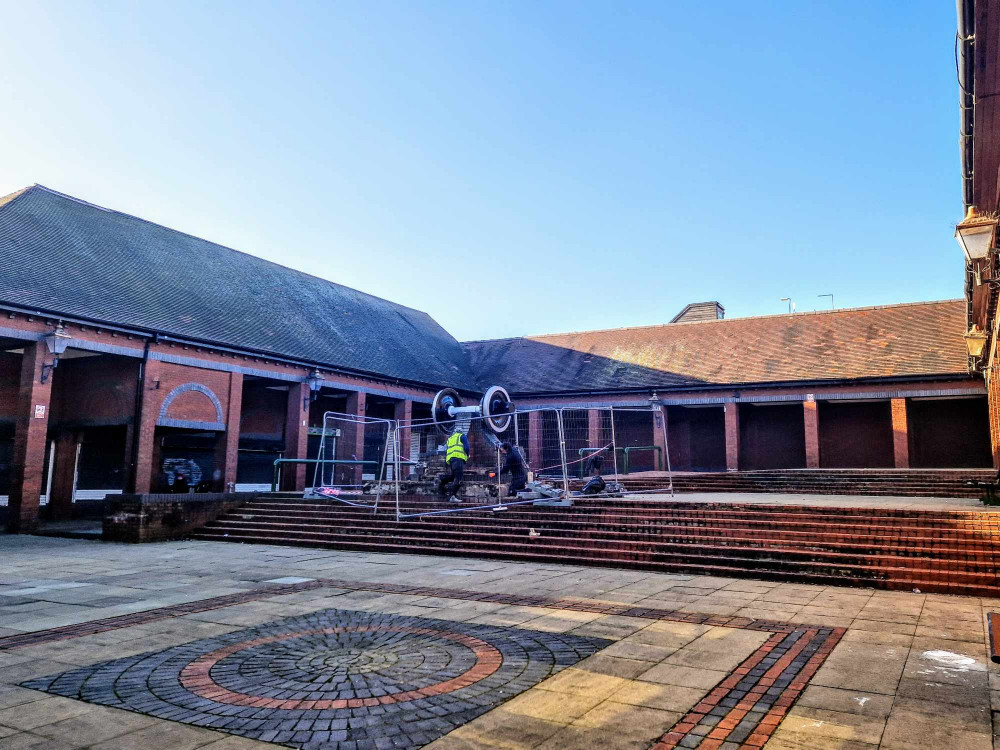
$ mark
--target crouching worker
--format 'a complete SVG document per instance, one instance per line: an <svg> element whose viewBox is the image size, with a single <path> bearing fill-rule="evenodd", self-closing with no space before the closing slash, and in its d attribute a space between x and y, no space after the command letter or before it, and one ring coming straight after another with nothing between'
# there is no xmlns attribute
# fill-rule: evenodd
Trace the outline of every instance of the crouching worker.
<svg viewBox="0 0 1000 750"><path fill-rule="evenodd" d="M464 473L464 469L470 453L468 438L462 431L456 428L447 441L445 459L451 474L442 478L440 482L439 491L442 495L450 494L449 501L457 503L461 501L458 495L460 491ZM447 484L451 484L450 492L446 492Z"/></svg>
<svg viewBox="0 0 1000 750"><path fill-rule="evenodd" d="M507 473L511 473L511 480L507 493L508 497L516 496L518 492L525 489L527 480L527 471L523 457L518 448L505 441L501 446L501 452L505 457L505 461L500 470L500 477Z"/></svg>
<svg viewBox="0 0 1000 750"><path fill-rule="evenodd" d="M585 465L585 471L592 477L582 490L582 494L587 495L599 494L604 491L606 487L606 483L601 475L603 467L603 460L602 452L599 451L592 454Z"/></svg>

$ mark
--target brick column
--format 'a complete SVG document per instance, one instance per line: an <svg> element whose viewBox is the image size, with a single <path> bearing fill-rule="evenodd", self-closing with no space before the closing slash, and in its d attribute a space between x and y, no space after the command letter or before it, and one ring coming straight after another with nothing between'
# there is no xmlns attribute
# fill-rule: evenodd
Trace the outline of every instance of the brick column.
<svg viewBox="0 0 1000 750"><path fill-rule="evenodd" d="M141 411L141 424L133 427L133 438L136 442L135 465L133 475L133 488L135 493L142 494L151 492L154 473L159 474L158 467L153 466L155 449L154 442L156 425L159 415L159 407L165 394L156 389L155 383L160 377L161 363L157 360L148 360L145 364L140 385Z"/></svg>
<svg viewBox="0 0 1000 750"><path fill-rule="evenodd" d="M891 402L891 414L893 435L894 463L894 468L909 468L909 446L906 398L893 398Z"/></svg>
<svg viewBox="0 0 1000 750"><path fill-rule="evenodd" d="M527 459L530 465L536 469L543 467L543 447L542 424L542 412L533 411L528 413L528 454Z"/></svg>
<svg viewBox="0 0 1000 750"><path fill-rule="evenodd" d="M215 487L216 491L226 491L231 483L235 485L237 473L243 382L243 373L230 373L229 384L228 402L225 416L226 420L226 431L217 435L216 450L216 469L221 471L221 487Z"/></svg>
<svg viewBox="0 0 1000 750"><path fill-rule="evenodd" d="M410 400L404 400L395 403L394 408L394 419L408 424L412 417L412 408L413 402ZM411 431L408 427L400 430L399 441L400 459L407 459L411 458ZM408 467L404 465L401 471L401 477L407 477L412 471L412 466Z"/></svg>
<svg viewBox="0 0 1000 750"><path fill-rule="evenodd" d="M62 430L56 439L54 466L49 466L52 473L51 493L48 499L50 517L54 520L64 520L72 518L72 507L76 476L79 437L70 430Z"/></svg>
<svg viewBox="0 0 1000 750"><path fill-rule="evenodd" d="M345 458L361 461L365 460L365 427L362 423L348 427L344 440ZM366 413L366 392L354 392L349 395L346 402L346 413L363 417ZM367 467L362 464L356 464L348 475L353 477L353 483L358 484L362 482L362 475Z"/></svg>
<svg viewBox="0 0 1000 750"><path fill-rule="evenodd" d="M820 468L819 436L818 405L815 400L803 402L804 416L806 468Z"/></svg>
<svg viewBox="0 0 1000 750"><path fill-rule="evenodd" d="M726 465L727 471L737 471L739 467L740 441L739 418L739 404L732 402L725 403L725 431L726 453Z"/></svg>
<svg viewBox="0 0 1000 750"><path fill-rule="evenodd" d="M284 428L284 446L283 459L307 459L308 433L308 400L311 395L308 383L302 382L292 382L289 387L286 408L286 420ZM300 492L305 490L306 464L282 465L280 490L294 492Z"/></svg>
<svg viewBox="0 0 1000 750"><path fill-rule="evenodd" d="M12 460L8 515L8 530L13 533L31 532L37 528L40 497L43 486L43 469L51 392L51 370L47 384L40 383L43 362L51 362L51 357L43 341L26 344L22 357L19 388L16 402L14 443Z"/></svg>
<svg viewBox="0 0 1000 750"><path fill-rule="evenodd" d="M666 422L667 416L665 407L661 406L659 409L653 412L653 445L661 449L658 451L654 451L654 470L665 470L667 463L667 454L668 446L666 432Z"/></svg>
<svg viewBox="0 0 1000 750"><path fill-rule="evenodd" d="M601 411L596 409L590 409L588 412L588 438L587 447L592 448L598 448L602 447L601 439L602 415Z"/></svg>

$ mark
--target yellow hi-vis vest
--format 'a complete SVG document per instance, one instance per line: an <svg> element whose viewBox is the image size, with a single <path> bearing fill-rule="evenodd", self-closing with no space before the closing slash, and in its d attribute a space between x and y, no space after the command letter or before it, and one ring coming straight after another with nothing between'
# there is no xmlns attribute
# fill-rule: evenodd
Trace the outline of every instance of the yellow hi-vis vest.
<svg viewBox="0 0 1000 750"><path fill-rule="evenodd" d="M457 458L463 461L468 461L468 456L462 442L462 434L457 432L451 435L447 441L446 458L446 463L450 463L452 459Z"/></svg>

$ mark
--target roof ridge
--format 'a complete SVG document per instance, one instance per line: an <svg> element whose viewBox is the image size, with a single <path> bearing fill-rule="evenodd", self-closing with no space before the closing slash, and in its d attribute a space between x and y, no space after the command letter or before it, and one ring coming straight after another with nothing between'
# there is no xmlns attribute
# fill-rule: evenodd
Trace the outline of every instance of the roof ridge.
<svg viewBox="0 0 1000 750"><path fill-rule="evenodd" d="M904 307L934 305L964 302L960 297L942 300L932 300L834 309L750 316L671 323L664 323L571 331L558 333L534 334L496 339L484 339L462 343L476 343L494 341L506 341L520 339L534 339L596 333L607 333L616 331L641 330L660 328L671 328L677 326L688 326L730 324L745 321L764 319L798 317L814 315L827 315Z"/></svg>
<svg viewBox="0 0 1000 750"><path fill-rule="evenodd" d="M18 198L30 190L34 186L29 186L12 192L6 195L0 197L0 208L15 201Z"/></svg>
<svg viewBox="0 0 1000 750"><path fill-rule="evenodd" d="M54 195L92 208L121 216L207 243L219 248L251 258L256 261L264 263L362 295L377 300L430 317L429 313L337 282L297 269L224 244L138 216L122 211L101 206L75 197L37 183L31 187L23 189L22 193L34 188L38 188Z"/></svg>

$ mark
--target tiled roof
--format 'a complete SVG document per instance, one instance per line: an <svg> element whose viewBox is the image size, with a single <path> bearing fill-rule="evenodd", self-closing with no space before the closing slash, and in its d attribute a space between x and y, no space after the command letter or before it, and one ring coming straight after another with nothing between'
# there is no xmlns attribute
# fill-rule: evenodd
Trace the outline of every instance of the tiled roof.
<svg viewBox="0 0 1000 750"><path fill-rule="evenodd" d="M759 317L739 318L473 342L464 344L481 383L496 382L517 393L595 391L653 387L664 388L705 384L736 384L962 374L967 372L967 350L963 338L966 316L964 300L943 301Z"/></svg>
<svg viewBox="0 0 1000 750"><path fill-rule="evenodd" d="M36 185L0 201L0 302L64 315L147 330L413 382L464 387L472 381L463 347L427 314L122 213L97 207Z"/></svg>

